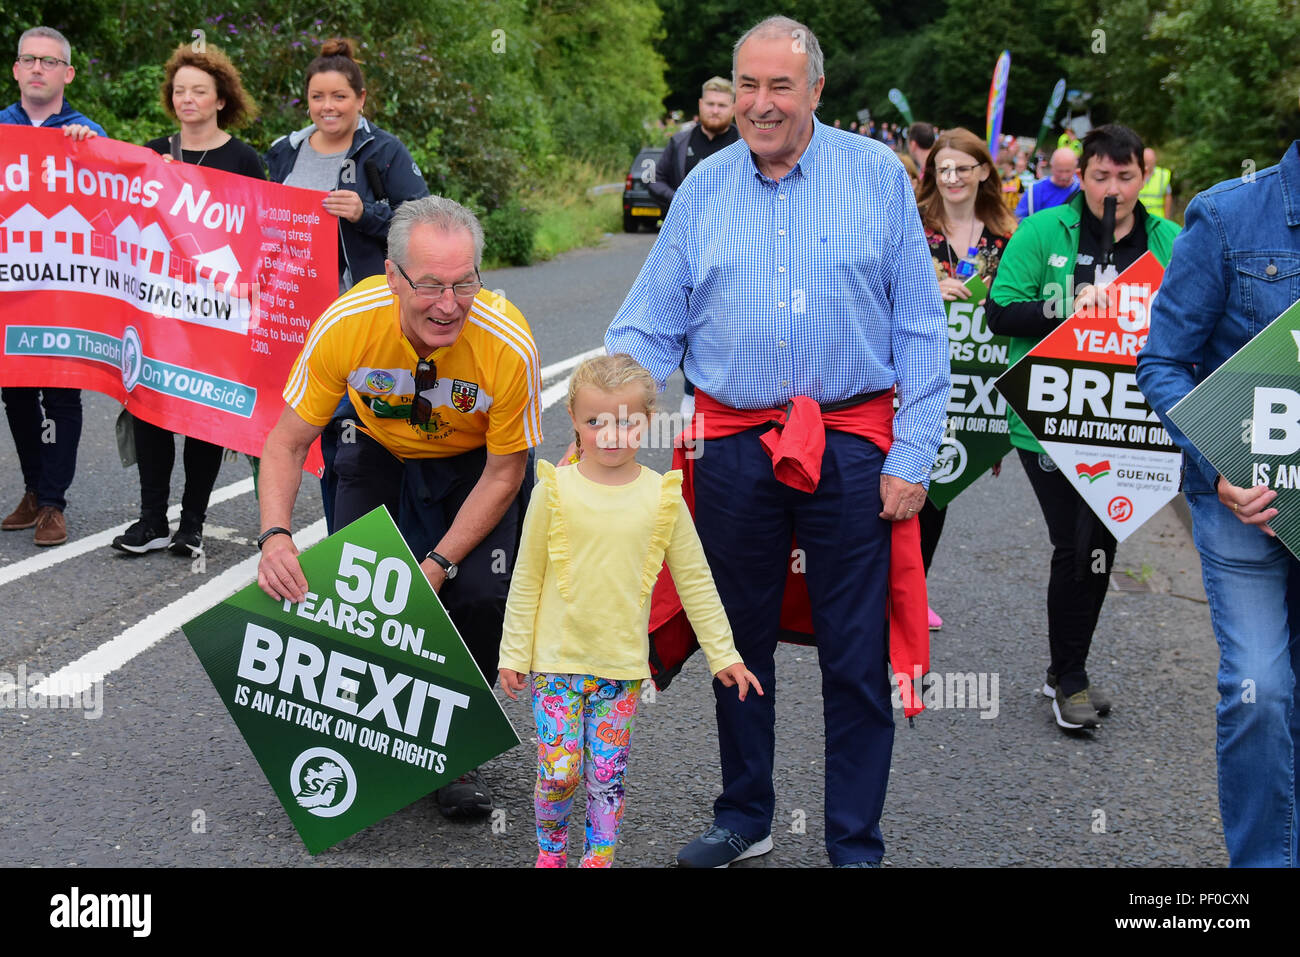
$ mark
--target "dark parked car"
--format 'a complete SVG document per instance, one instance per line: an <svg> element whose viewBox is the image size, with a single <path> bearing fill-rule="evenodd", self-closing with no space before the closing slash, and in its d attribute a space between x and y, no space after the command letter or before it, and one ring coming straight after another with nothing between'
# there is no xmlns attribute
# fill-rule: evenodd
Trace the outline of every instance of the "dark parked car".
<svg viewBox="0 0 1300 957"><path fill-rule="evenodd" d="M636 232L644 224L655 230L665 212L651 195L647 185L654 180L659 159L664 150L658 146L641 149L637 155L627 176L623 196L623 223L625 232Z"/></svg>

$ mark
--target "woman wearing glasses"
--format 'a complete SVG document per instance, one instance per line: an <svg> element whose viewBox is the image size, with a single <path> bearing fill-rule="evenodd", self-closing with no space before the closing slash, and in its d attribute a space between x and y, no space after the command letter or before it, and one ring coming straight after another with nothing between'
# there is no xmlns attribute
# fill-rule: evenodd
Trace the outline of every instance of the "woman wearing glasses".
<svg viewBox="0 0 1300 957"><path fill-rule="evenodd" d="M361 280L384 272L388 231L394 211L405 201L429 195L427 186L408 151L396 137L378 128L362 115L366 100L365 82L350 39L338 38L327 41L306 72L305 97L311 124L274 142L265 156L272 182L325 192L321 208L338 220L338 295L345 292ZM333 533L333 461L342 421L355 414L345 398L320 440L326 469L321 481L328 530Z"/></svg>
<svg viewBox="0 0 1300 957"><path fill-rule="evenodd" d="M167 61L161 94L164 110L180 123L180 132L150 141L145 145L170 161L188 163L265 180L261 159L253 148L225 131L227 126L237 126L256 115L256 106L243 88L239 72L225 54L210 45L198 53L188 44L181 44ZM141 518L113 541L112 548L135 556L164 548L181 557L198 557L202 552L202 531L209 499L220 467L223 448L187 435L183 455L185 479L179 528L172 536L166 516L175 451L174 432L133 417L134 439L141 486Z"/></svg>
<svg viewBox="0 0 1300 957"><path fill-rule="evenodd" d="M967 300L972 294L965 284L975 274L991 287L1004 248L1017 223L1002 201L1000 183L984 142L971 131L958 127L940 134L926 160L926 170L918 196L918 206L944 301ZM923 562L927 573L938 544L947 512L927 500L920 513ZM944 622L929 608L930 629L939 630ZM1000 464L994 466L995 475L1000 471Z"/></svg>

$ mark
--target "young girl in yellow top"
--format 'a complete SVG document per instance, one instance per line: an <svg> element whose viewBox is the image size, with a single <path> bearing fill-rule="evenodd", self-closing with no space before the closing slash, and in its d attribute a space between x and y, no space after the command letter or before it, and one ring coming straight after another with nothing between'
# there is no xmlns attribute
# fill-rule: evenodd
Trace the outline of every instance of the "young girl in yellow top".
<svg viewBox="0 0 1300 957"><path fill-rule="evenodd" d="M534 794L540 867L565 867L568 813L585 766L588 817L582 867L610 867L624 807L624 780L632 726L642 682L648 678L648 627L651 591L665 560L713 674L728 688L736 684L742 701L751 685L761 695L762 689L740 659L689 511L682 498L680 470L660 475L636 462L637 450L657 393L656 380L626 354L593 358L580 365L570 379L568 405L581 458L575 466L558 469L540 460L507 605L499 661L501 687L513 700L531 675L538 740L538 780Z"/></svg>

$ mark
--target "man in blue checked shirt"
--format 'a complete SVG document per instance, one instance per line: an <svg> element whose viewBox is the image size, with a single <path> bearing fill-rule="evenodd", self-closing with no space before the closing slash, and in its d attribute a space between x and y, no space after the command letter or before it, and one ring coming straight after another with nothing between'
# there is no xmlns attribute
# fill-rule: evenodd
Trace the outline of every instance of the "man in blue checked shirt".
<svg viewBox="0 0 1300 957"><path fill-rule="evenodd" d="M899 402L888 455L859 435L827 430L819 483L808 493L779 482L759 439L767 425L705 442L694 466L695 520L741 655L765 688L775 684L774 657L792 533L802 549L823 678L826 725L826 827L829 858L836 866L877 866L885 850L879 826L894 738L885 622L891 522L913 517L921 507L943 428L949 385L948 342L943 308L907 173L887 147L867 138L823 126L812 116L824 84L822 51L811 29L786 17L773 17L758 24L738 40L732 55L740 142L702 161L681 185L653 250L606 335L609 352L628 352L663 382L676 368L685 347L685 373L709 399L735 410L784 408L797 396L837 409L862 405L897 386ZM724 788L714 807L715 824L677 857L683 866L720 866L770 851L775 798L772 783L775 717L772 693L740 702L714 682Z"/></svg>

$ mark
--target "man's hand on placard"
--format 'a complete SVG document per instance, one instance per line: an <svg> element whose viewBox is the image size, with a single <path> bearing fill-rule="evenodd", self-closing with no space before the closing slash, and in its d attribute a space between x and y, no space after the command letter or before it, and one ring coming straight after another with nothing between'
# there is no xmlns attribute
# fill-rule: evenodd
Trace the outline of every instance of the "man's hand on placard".
<svg viewBox="0 0 1300 957"><path fill-rule="evenodd" d="M258 569L258 584L267 595L277 600L288 599L296 603L305 600L308 586L297 557L299 553L290 535L278 534L270 537L263 544Z"/></svg>
<svg viewBox="0 0 1300 957"><path fill-rule="evenodd" d="M1277 492L1263 485L1247 488L1235 486L1221 476L1216 481L1215 486L1220 502L1232 511L1242 523L1259 527L1262 532L1274 538L1276 534L1266 523L1279 514L1278 509L1268 507L1277 496Z"/></svg>
<svg viewBox="0 0 1300 957"><path fill-rule="evenodd" d="M918 514L926 498L926 489L919 483L910 483L898 477L886 474L881 474L880 492L883 506L879 517L892 521L899 521L911 518Z"/></svg>
<svg viewBox="0 0 1300 957"><path fill-rule="evenodd" d="M88 126L83 124L69 124L62 127L63 135L75 141L81 141L94 138L98 135L95 131Z"/></svg>

